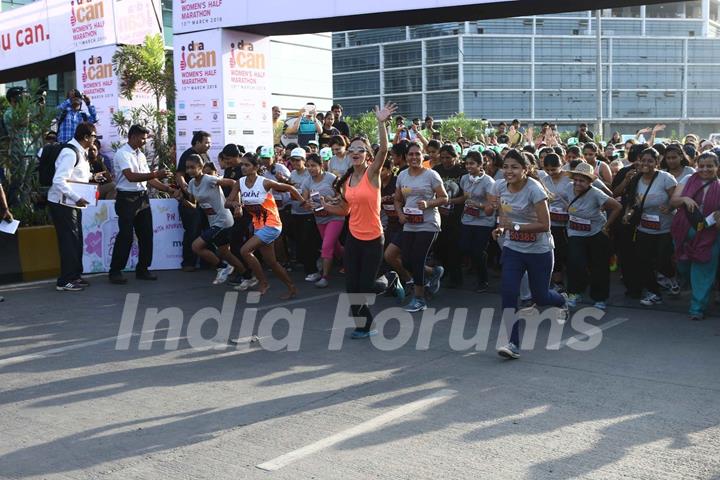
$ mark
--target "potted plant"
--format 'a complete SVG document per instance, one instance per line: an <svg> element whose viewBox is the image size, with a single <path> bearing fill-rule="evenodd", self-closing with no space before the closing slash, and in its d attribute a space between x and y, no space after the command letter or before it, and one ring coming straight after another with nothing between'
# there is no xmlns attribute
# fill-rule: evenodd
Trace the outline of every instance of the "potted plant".
<svg viewBox="0 0 720 480"><path fill-rule="evenodd" d="M42 144L45 134L50 128L56 113L54 109L46 107L44 88L38 80L31 80L22 95L11 106L6 100L0 107L3 123L0 135L0 165L3 171L2 180L13 216L20 221L20 228L15 236L1 235L0 240L0 263L5 266L0 270L0 281L32 280L51 277L59 272L59 259L55 231L39 194L40 190L36 173L37 165L36 153Z"/></svg>

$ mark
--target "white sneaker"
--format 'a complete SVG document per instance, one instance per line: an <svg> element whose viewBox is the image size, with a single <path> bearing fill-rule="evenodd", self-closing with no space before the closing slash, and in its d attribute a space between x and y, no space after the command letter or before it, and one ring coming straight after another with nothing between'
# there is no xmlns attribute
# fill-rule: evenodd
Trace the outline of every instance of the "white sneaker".
<svg viewBox="0 0 720 480"><path fill-rule="evenodd" d="M230 274L234 271L234 267L228 264L226 267L220 268L217 269L217 274L213 284L216 285L222 284L226 282Z"/></svg>
<svg viewBox="0 0 720 480"><path fill-rule="evenodd" d="M327 279L323 277L321 277L316 283L315 281L315 286L318 288L324 288L328 287L329 283Z"/></svg>
<svg viewBox="0 0 720 480"><path fill-rule="evenodd" d="M305 281L310 282L316 282L322 278L322 276L319 272L315 272L317 273L310 274L305 277Z"/></svg>
<svg viewBox="0 0 720 480"><path fill-rule="evenodd" d="M253 277L249 279L244 279L240 284L234 288L241 291L245 291L259 284L259 281L254 277Z"/></svg>
<svg viewBox="0 0 720 480"><path fill-rule="evenodd" d="M663 303L662 302L662 298L659 296L653 293L648 292L646 296L642 299L640 301L641 304L645 306L651 306L659 304Z"/></svg>

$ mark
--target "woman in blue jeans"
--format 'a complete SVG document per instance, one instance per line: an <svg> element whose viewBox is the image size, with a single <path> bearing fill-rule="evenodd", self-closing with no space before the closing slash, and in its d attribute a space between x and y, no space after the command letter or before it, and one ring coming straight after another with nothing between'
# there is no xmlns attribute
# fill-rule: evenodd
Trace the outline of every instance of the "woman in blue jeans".
<svg viewBox="0 0 720 480"><path fill-rule="evenodd" d="M547 192L536 178L532 178L531 166L526 157L519 151L513 149L506 154L503 164L504 179L495 183L491 200L498 215L498 226L493 232L493 238L503 237L501 290L503 310L508 309L516 310L522 275L527 272L534 303L539 306L549 306L563 308L557 320L564 322L567 318L567 297L549 289L553 265L553 240L550 230L550 219ZM519 322L515 318L509 343L498 350L500 356L511 359L519 358L520 341Z"/></svg>

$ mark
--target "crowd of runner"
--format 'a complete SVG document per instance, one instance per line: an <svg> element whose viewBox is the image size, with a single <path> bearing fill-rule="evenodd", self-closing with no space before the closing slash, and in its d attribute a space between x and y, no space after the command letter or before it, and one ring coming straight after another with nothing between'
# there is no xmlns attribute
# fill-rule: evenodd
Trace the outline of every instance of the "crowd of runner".
<svg viewBox="0 0 720 480"><path fill-rule="evenodd" d="M372 145L366 136L352 136L339 105L319 116L311 103L288 126L285 133L297 135L297 142L260 147L250 153L237 144L226 144L216 159L208 158L212 135L203 131L194 132L190 147L179 158L171 185L156 180L171 177L171 172L148 172L141 150L148 132L139 126L129 138L127 152L116 153L118 196L137 195L143 205L145 182L177 197L184 230L183 271L193 271L202 264L218 269L214 284L228 283L240 290L256 289L264 294L270 286L261 261L287 286L286 299L298 294L288 269L302 269L304 280L324 289L342 277L348 293L384 292L398 298L408 312L424 311L441 288L471 287L480 294L488 290L489 270L501 271L502 308L557 307L560 322L582 302L606 310L612 275L618 269L627 296L648 307L661 303L664 295L679 295L683 288L690 290L690 319L704 318L718 273L720 202L717 147L691 133L680 141L654 141L663 126L644 129L625 142L617 131L608 142L602 142L583 123L570 138L562 139L554 125L544 124L537 132L514 121L477 137L443 138L430 117L407 124L392 103L376 110L379 143ZM352 334L356 339L374 335L372 315L367 305L357 305L352 312L367 321ZM93 145L94 126L82 123L75 132L79 146ZM516 322L509 343L499 354L517 359L520 333ZM138 221L142 209L129 211L126 236L147 223ZM114 283L126 283L120 272L126 259L120 254L109 279ZM153 279L147 260L137 278ZM214 165L222 167L222 178Z"/></svg>

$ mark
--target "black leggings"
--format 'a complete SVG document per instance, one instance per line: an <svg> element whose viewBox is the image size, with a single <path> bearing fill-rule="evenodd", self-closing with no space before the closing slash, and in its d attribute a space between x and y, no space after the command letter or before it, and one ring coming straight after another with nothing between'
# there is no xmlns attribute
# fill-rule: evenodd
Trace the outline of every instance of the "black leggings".
<svg viewBox="0 0 720 480"><path fill-rule="evenodd" d="M403 231L402 238L402 263L404 268L412 274L415 286L423 286L425 283L425 266L427 258L432 246L438 235L438 232L421 232Z"/></svg>
<svg viewBox="0 0 720 480"><path fill-rule="evenodd" d="M384 240L382 236L373 240L365 241L357 239L349 232L345 241L344 261L346 273L346 290L348 294L359 293L372 294L375 290L375 283L383 257L383 248ZM351 312L354 317L366 317L366 323L362 330L369 331L373 322L373 317L367 305L351 305Z"/></svg>

